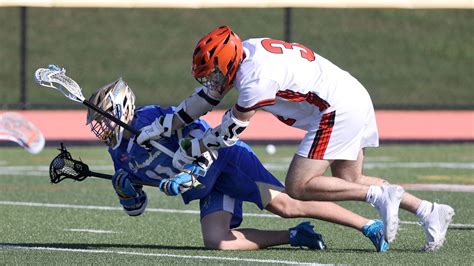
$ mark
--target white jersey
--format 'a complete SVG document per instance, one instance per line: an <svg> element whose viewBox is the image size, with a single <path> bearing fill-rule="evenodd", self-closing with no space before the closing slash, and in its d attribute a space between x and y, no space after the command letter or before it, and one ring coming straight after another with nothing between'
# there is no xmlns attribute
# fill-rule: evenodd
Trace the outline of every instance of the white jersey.
<svg viewBox="0 0 474 266"><path fill-rule="evenodd" d="M264 38L247 40L243 42L245 57L237 72L233 83L239 94L236 109L243 112L261 108L275 115L281 121L291 126L308 131L307 135L301 144L298 154L312 158L353 159L361 147L378 145L378 137L372 103L366 90L359 82L348 73L306 47L299 44ZM347 150L343 146L354 138L355 133L344 135L348 127L362 135L366 135L365 131L366 117L372 117L371 130L376 132L367 135L376 136L377 140L372 138L368 143L364 142L353 144L354 148L350 156L336 152L326 151L334 147L334 151ZM333 143L327 147L329 141L335 142L335 135L342 143ZM318 129L323 132L324 127L330 127L325 134L317 133ZM362 126L354 128L353 124L345 122L350 120ZM323 147L323 151L316 151L317 147Z"/></svg>

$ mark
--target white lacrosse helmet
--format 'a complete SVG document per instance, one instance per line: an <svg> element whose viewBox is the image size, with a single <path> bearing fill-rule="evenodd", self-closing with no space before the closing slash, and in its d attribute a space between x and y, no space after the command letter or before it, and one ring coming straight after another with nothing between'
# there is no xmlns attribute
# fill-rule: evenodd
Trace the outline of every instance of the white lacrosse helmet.
<svg viewBox="0 0 474 266"><path fill-rule="evenodd" d="M132 90L122 78L121 78L99 89L90 97L89 101L99 108L108 112L125 123L129 123L133 118L135 107L135 96ZM87 115L87 120L86 124L89 124L92 132L102 141L114 149L119 146L123 136L124 128L89 108Z"/></svg>

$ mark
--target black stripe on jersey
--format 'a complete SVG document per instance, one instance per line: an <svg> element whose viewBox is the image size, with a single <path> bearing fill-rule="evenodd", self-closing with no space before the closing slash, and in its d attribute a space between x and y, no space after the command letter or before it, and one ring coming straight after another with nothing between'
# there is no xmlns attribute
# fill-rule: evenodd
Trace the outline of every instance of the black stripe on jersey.
<svg viewBox="0 0 474 266"><path fill-rule="evenodd" d="M239 106L237 103L235 106L236 110L237 110L241 112L246 112L254 110L265 106L274 105L275 103L275 99L269 99L261 101L254 105L250 107L245 107Z"/></svg>

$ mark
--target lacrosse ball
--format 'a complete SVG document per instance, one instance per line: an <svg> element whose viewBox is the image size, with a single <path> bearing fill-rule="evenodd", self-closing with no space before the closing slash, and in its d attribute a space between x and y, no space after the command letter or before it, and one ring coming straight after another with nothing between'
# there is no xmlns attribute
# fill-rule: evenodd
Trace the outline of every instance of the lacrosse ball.
<svg viewBox="0 0 474 266"><path fill-rule="evenodd" d="M273 155L274 153L275 155L276 149L275 145L271 144L269 144L266 146L266 150L267 154Z"/></svg>

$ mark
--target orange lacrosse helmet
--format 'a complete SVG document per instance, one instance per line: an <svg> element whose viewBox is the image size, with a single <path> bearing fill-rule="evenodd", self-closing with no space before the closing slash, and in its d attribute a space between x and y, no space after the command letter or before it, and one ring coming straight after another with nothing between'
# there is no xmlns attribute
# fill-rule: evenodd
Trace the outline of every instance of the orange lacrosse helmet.
<svg viewBox="0 0 474 266"><path fill-rule="evenodd" d="M197 44L194 50L193 59L192 74L197 81L210 89L215 89L222 93L226 91L233 80L239 66L243 59L244 54L242 42L239 36L227 26L220 26L203 37Z"/></svg>

